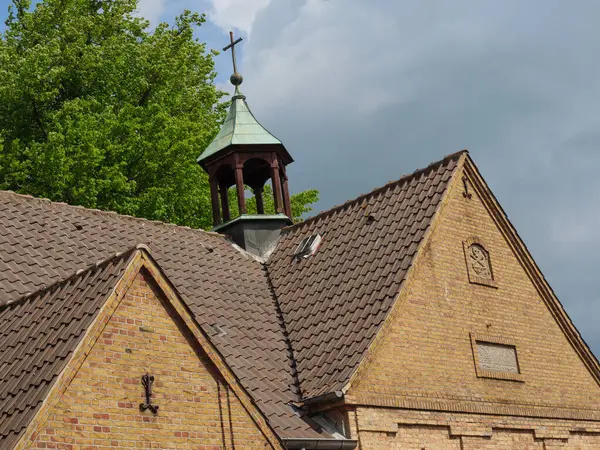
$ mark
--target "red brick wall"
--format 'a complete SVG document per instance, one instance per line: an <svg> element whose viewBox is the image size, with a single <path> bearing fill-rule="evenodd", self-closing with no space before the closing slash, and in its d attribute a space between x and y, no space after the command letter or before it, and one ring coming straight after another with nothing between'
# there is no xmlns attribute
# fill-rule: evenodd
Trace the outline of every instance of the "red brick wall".
<svg viewBox="0 0 600 450"><path fill-rule="evenodd" d="M150 278L139 274L111 318L99 339L57 405L50 412L49 418L35 442L29 448L44 448L100 450L111 449L194 449L211 450L224 448L249 449L268 449L272 448L234 394L225 384L201 349L192 343L193 338L161 297ZM139 404L144 401L144 391L139 378L147 372L155 377L153 402L161 407L157 416L149 412L140 413Z"/></svg>

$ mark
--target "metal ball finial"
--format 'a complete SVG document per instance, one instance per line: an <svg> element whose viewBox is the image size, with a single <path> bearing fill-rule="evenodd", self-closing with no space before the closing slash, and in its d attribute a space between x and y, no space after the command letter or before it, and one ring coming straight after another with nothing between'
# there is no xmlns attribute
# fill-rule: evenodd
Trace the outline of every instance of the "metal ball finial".
<svg viewBox="0 0 600 450"><path fill-rule="evenodd" d="M230 78L230 81L232 85L237 86L241 85L243 82L243 78L241 74L237 72L236 72L232 74Z"/></svg>

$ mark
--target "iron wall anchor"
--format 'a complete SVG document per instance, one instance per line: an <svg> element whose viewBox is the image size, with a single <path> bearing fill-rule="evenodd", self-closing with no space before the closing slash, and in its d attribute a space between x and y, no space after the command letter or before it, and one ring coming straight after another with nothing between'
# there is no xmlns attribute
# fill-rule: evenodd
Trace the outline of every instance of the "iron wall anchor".
<svg viewBox="0 0 600 450"><path fill-rule="evenodd" d="M152 393L152 386L154 382L154 376L150 376L147 372L141 379L145 390L145 396L146 402L139 405L140 412L144 412L149 409L155 416L158 413L159 407L158 405L152 405L151 401Z"/></svg>

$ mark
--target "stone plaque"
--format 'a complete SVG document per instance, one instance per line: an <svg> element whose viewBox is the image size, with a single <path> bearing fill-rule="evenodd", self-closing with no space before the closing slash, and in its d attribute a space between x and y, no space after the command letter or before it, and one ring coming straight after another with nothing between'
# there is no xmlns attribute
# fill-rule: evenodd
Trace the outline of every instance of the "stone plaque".
<svg viewBox="0 0 600 450"><path fill-rule="evenodd" d="M491 279L492 277L490 265L489 260L489 256L486 250L480 245L476 244L472 244L468 250L468 259L470 268L475 274L477 276L484 279Z"/></svg>
<svg viewBox="0 0 600 450"><path fill-rule="evenodd" d="M498 372L520 373L517 360L516 350L515 346L484 342L477 341L477 347L480 369Z"/></svg>
<svg viewBox="0 0 600 450"><path fill-rule="evenodd" d="M478 238L473 237L463 243L469 280L472 283L484 285L492 287L497 287L492 269L489 252Z"/></svg>

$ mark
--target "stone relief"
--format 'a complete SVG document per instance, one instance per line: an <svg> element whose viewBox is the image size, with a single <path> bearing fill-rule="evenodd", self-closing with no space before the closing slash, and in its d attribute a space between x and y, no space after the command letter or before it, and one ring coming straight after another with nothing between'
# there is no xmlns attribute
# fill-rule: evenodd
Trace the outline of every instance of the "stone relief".
<svg viewBox="0 0 600 450"><path fill-rule="evenodd" d="M491 267L490 266L489 256L487 252L481 245L477 244L472 244L468 250L468 259L470 268L478 277L486 279L492 279Z"/></svg>
<svg viewBox="0 0 600 450"><path fill-rule="evenodd" d="M492 266L489 252L478 238L472 237L463 243L464 250L469 280L472 283L484 285L492 287L497 287L492 269Z"/></svg>

